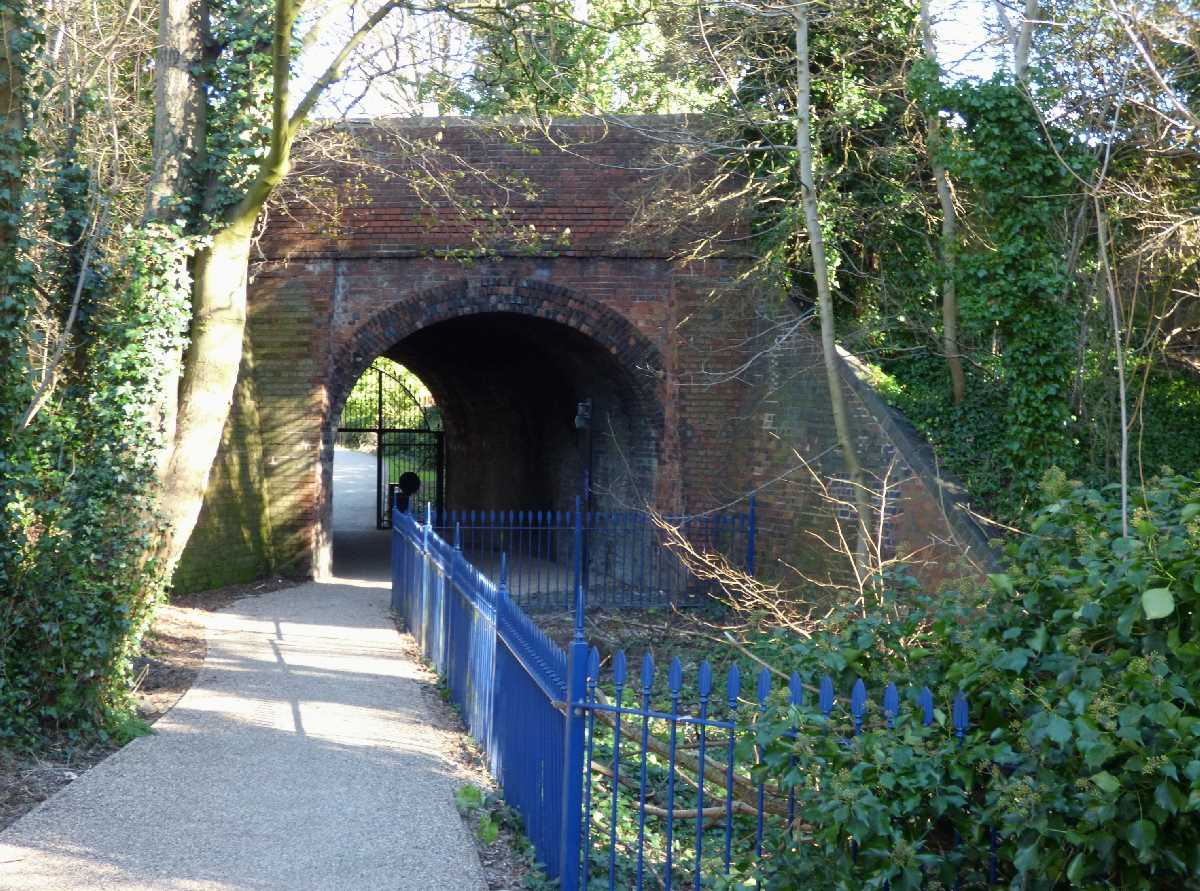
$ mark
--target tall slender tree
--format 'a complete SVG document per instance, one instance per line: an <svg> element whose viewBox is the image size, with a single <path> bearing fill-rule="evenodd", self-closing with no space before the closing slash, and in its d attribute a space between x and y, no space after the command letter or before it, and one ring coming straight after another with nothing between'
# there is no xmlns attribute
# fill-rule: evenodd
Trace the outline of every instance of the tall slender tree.
<svg viewBox="0 0 1200 891"><path fill-rule="evenodd" d="M958 223L950 179L941 155L943 142L941 118L935 113L928 113L926 117L928 154L941 212L941 229L940 250L942 301L942 343L951 380L952 397L956 405L964 401L966 387L958 335L959 321L956 260L958 251ZM929 0L920 0L920 11L922 39L926 63L937 70L937 53L929 4Z"/></svg>

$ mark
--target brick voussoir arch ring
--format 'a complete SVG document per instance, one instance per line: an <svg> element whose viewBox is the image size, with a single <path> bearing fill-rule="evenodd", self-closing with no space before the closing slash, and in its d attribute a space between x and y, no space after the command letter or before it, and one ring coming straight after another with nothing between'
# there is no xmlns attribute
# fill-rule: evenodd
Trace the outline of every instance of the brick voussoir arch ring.
<svg viewBox="0 0 1200 891"><path fill-rule="evenodd" d="M527 280L503 284L478 284L461 280L407 295L360 324L339 349L328 384L329 408L325 421L326 439L330 441L340 412L354 384L373 360L409 335L439 322L486 313L510 313L534 317L562 324L592 339L613 357L635 402L633 407L652 432L656 446L662 442L664 415L660 386L664 366L660 349L623 316L608 307L559 286Z"/></svg>

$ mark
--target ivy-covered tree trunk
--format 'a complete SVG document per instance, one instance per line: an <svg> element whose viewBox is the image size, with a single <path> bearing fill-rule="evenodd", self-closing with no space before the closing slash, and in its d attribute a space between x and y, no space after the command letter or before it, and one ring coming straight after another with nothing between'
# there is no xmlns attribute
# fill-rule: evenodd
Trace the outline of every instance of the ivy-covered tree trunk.
<svg viewBox="0 0 1200 891"><path fill-rule="evenodd" d="M11 500L16 480L8 470L9 462L18 463L20 456L6 454L15 448L11 438L30 394L30 373L23 354L27 351L24 337L28 319L27 294L19 274L18 250L24 214L24 186L28 149L26 70L35 33L29 20L27 4L19 1L0 3L0 500L0 509ZM12 547L19 523L13 512L0 510L0 573L0 655L6 643L7 635L3 622L10 612L3 601L4 593L13 589L10 574L14 568L6 550Z"/></svg>
<svg viewBox="0 0 1200 891"><path fill-rule="evenodd" d="M155 56L155 95L152 169L146 192L146 202L143 219L165 222L188 215L203 164L206 106L201 68L204 61L203 28L208 16L206 0L159 0L158 45Z"/></svg>
<svg viewBox="0 0 1200 891"><path fill-rule="evenodd" d="M158 512L162 530L153 554L169 577L180 558L198 518L236 386L244 338L249 253L255 220L269 193L262 181L277 182L287 163L290 124L286 114L293 28L297 6L293 0L275 0L271 55L263 63L273 66L271 151L252 182L250 192L223 212L217 193L229 173L216 167L225 159L203 157L212 137L207 105L205 80L199 76L205 25L209 17L206 0L161 0L155 99L155 136L152 177L147 187L146 218L163 222L169 248L187 253L196 242L183 231L194 233L198 214L217 212L217 221L190 259L190 323L188 344L176 354L164 357L175 385L161 398L164 445L158 467ZM247 29L255 28L253 15L247 15Z"/></svg>
<svg viewBox="0 0 1200 891"><path fill-rule="evenodd" d="M203 59L203 33L208 14L206 0L159 0L158 44L155 57L154 125L151 174L146 190L143 224L157 226L159 249L174 255L173 262L181 273L189 266L190 248L184 232L195 211L194 204L203 166L207 106L201 74ZM156 478L165 481L174 450L172 436L176 428L184 344L178 342L168 354L157 357L164 369L167 383L156 397L155 427L162 432L163 444L158 457ZM160 511L168 502L161 498L155 508Z"/></svg>
<svg viewBox="0 0 1200 891"><path fill-rule="evenodd" d="M940 85L934 68L922 87L928 113L950 112L963 120L946 152L949 168L972 197L972 229L976 239L957 256L961 281L971 310L969 320L979 332L994 332L1003 345L994 362L1005 399L1004 438L994 446L1005 472L1005 505L1013 514L1028 505L1037 494L1041 477L1052 465L1073 472L1076 458L1072 448L1070 396L1076 317L1068 299L1074 292L1066 271L1064 228L1079 178L1091 164L1085 152L1065 132L1043 124L1029 102L1024 86L999 75L981 84Z"/></svg>
<svg viewBox="0 0 1200 891"><path fill-rule="evenodd" d="M26 4L19 2L5 2L0 5L0 261L6 268L17 245L27 136L26 106L28 99L25 91L27 58L33 36L27 21ZM7 295L9 288L9 275L0 276L0 301Z"/></svg>

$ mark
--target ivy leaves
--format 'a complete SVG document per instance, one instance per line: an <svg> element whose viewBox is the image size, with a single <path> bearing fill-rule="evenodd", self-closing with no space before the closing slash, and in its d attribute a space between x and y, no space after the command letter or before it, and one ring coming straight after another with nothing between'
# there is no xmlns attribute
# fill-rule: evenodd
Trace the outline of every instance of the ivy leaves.
<svg viewBox="0 0 1200 891"><path fill-rule="evenodd" d="M983 491L994 492L997 509L1012 518L1033 500L1041 474L1051 466L1073 466L1072 418L1069 400L1076 322L1072 309L1072 285L1066 271L1062 225L1075 191L1071 172L1085 172L1089 156L1063 132L1044 126L1024 89L1003 74L985 82L965 81L949 86L940 83L937 66L925 59L912 67L909 88L925 112L950 122L938 147L939 158L950 172L970 212L969 238L960 248L955 269L964 342L987 346L980 368L990 379L969 387L973 403L998 402L991 390L1000 395L999 426L983 417L976 426L990 434L988 443L970 443L965 478L978 474L981 464L989 464ZM991 455L986 462L976 458L985 446Z"/></svg>
<svg viewBox="0 0 1200 891"><path fill-rule="evenodd" d="M219 225L220 213L237 203L257 174L262 160L267 156L271 124L273 63L271 49L274 7L273 0L223 0L213 4L212 35L217 52L206 65L205 73L209 91L209 117L206 128L206 162L209 178L202 211L210 217L209 223Z"/></svg>
<svg viewBox="0 0 1200 891"><path fill-rule="evenodd" d="M995 332L1002 346L995 366L1007 393L1004 437L998 444L1012 479L1015 498L1028 501L1045 469L1069 461L1071 415L1068 401L1075 323L1068 299L1069 286L1064 267L1060 221L1068 206L1071 182L1058 157L1071 154L1069 141L1061 134L1047 136L1026 96L1017 85L998 78L979 84L962 84L939 91L943 112L957 116L964 124L945 144L946 164L960 183L969 188L977 209L972 219L979 238L961 252L958 268L964 327L975 331L977 340Z"/></svg>
<svg viewBox="0 0 1200 891"><path fill-rule="evenodd" d="M61 388L52 411L42 412L24 436L18 432L3 439L0 457L6 464L5 538L0 551L0 568L5 580L0 665L0 744L34 745L48 734L76 742L105 736L120 725L130 706L130 663L165 583L153 563L142 559L152 532L154 468L162 433L155 420L156 397L168 383L165 357L183 346L191 296L186 265L191 246L170 227L155 225L124 233L129 253L123 266L106 272L87 342L79 347L78 369Z"/></svg>

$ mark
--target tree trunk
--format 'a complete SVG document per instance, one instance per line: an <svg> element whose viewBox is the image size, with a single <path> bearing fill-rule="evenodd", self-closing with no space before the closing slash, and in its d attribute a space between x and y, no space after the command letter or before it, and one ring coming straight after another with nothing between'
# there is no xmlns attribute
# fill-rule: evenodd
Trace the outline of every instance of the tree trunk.
<svg viewBox="0 0 1200 891"><path fill-rule="evenodd" d="M817 290L823 356L836 435L842 453L846 472L852 487L857 517L854 551L856 572L860 583L865 583L866 551L869 539L870 509L851 429L841 377L841 361L836 351L832 299L825 248L814 179L811 133L811 76L808 54L808 9L802 2L794 8L797 85L797 119L796 136L801 194Z"/></svg>
<svg viewBox="0 0 1200 891"><path fill-rule="evenodd" d="M294 26L301 7L300 0L274 0L272 51L273 76L272 121L269 151L240 201L229 209L209 245L197 253L193 263L191 340L183 356L175 424L160 471L160 507L164 528L155 551L162 572L172 574L197 521L231 405L241 363L246 315L248 264L254 226L263 205L288 172L293 139L325 89L337 80L347 59L379 22L398 6L399 0L386 1L355 31L289 116L289 98ZM187 20L200 28L202 17ZM183 96L163 88L164 95ZM169 5L185 0L162 0Z"/></svg>
<svg viewBox="0 0 1200 891"><path fill-rule="evenodd" d="M161 565L168 574L174 569L195 526L231 404L241 361L245 322L248 265L254 218L233 223L213 236L211 244L198 252L194 260L193 311L190 342L185 355L179 390L178 410L161 480L160 508L165 528L156 553Z"/></svg>
<svg viewBox="0 0 1200 891"><path fill-rule="evenodd" d="M1014 50L1014 74L1019 81L1024 81L1026 76L1036 18L1038 14L1038 0L1025 0L1023 19L1015 41Z"/></svg>
<svg viewBox="0 0 1200 891"><path fill-rule="evenodd" d="M951 379L953 400L956 405L961 404L965 397L965 379L958 337L959 314L956 283L957 268L956 259L958 239L955 211L947 172L944 166L933 160L937 144L930 146L931 162L942 211L941 258L943 269L942 295L943 347ZM939 128L939 123L933 119L930 124L930 134L931 140Z"/></svg>
<svg viewBox="0 0 1200 891"><path fill-rule="evenodd" d="M187 204L197 198L206 134L206 104L203 79L196 73L203 60L206 0L159 0L158 44L155 57L155 93L152 165L143 212L143 222L179 226L174 221L193 216L196 208ZM176 450L179 400L184 358L183 344L155 358L165 370L162 389L157 395L153 422L164 437L156 468L158 502L155 507L160 516L171 516L174 502L171 483ZM181 270L188 262L189 247L181 235L175 242L164 237L162 250L175 250ZM168 534L159 546L169 550L172 536ZM173 559L164 565L167 579L174 564Z"/></svg>
<svg viewBox="0 0 1200 891"><path fill-rule="evenodd" d="M942 212L940 250L943 278L942 289L943 349L951 378L953 402L960 405L965 397L965 380L958 338L959 314L956 283L957 233L957 219L948 174L938 155L942 137L941 122L935 111L927 116L928 141L926 145ZM927 58L936 64L936 47L934 42L928 0L920 0L920 14L924 46Z"/></svg>
<svg viewBox="0 0 1200 891"><path fill-rule="evenodd" d="M203 37L204 5L202 0L160 0L157 50L155 57L155 110L151 175L147 188L143 220L169 221L184 214L183 202L193 197L204 146L205 103L202 80L193 72L203 59Z"/></svg>
<svg viewBox="0 0 1200 891"><path fill-rule="evenodd" d="M998 20L1010 44L1013 55L1013 73L1016 80L1023 83L1026 76L1036 18L1038 14L1038 0L1025 0L1023 8L1022 19L1019 27L1013 25L1009 19L1006 4L1000 0L994 0L994 5Z"/></svg>
<svg viewBox="0 0 1200 891"><path fill-rule="evenodd" d="M1129 438L1128 403L1124 356L1125 344L1122 335L1121 314L1107 248L1109 236L1106 215L1100 197L1093 197L1096 216L1098 254L1110 309L1113 332L1113 345L1118 375L1118 393L1120 416L1120 488L1123 537L1128 537L1128 522L1129 513L1128 502Z"/></svg>
<svg viewBox="0 0 1200 891"><path fill-rule="evenodd" d="M231 406L241 362L246 314L248 264L254 223L265 199L287 169L287 150L293 135L286 116L292 32L296 11L294 0L276 0L273 41L274 79L272 149L250 191L229 213L208 244L195 254L192 264L192 314L189 341L183 354L173 357L179 370L177 393L164 394L164 423L168 435L159 469L159 514L163 523L161 534L153 553L166 577L171 577L197 522ZM206 17L205 0L162 0L161 51L167 62L156 85L155 167L147 197L147 216L170 219L180 199L197 194L199 167L161 155L189 147L198 161L203 148L206 122L203 94L197 95L185 59L203 51L203 28Z"/></svg>

